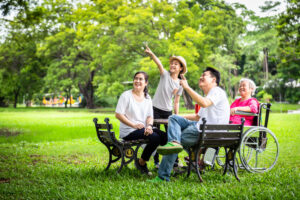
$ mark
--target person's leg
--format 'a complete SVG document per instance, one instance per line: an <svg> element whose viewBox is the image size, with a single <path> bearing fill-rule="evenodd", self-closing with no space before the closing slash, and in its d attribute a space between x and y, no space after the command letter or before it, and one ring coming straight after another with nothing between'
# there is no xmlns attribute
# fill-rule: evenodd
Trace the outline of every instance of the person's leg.
<svg viewBox="0 0 300 200"><path fill-rule="evenodd" d="M164 111L159 109L155 107L153 107L154 119L168 119L168 117L172 115L172 111ZM154 156L154 163L157 168L159 167L159 154L156 152ZM166 132L163 132L162 137L163 138L162 141L163 141L165 137L167 140L167 125L165 125L165 128ZM160 130L160 127L156 126L157 129ZM166 143L162 142L162 143L164 143L159 145L163 145Z"/></svg>
<svg viewBox="0 0 300 200"><path fill-rule="evenodd" d="M168 122L168 132L167 130L168 136L168 142L177 141L175 142L181 143L181 131L186 128L191 124L193 123L193 122L182 117L177 115L173 115L169 117Z"/></svg>
<svg viewBox="0 0 300 200"><path fill-rule="evenodd" d="M154 132L150 135L146 136L145 134L144 136L144 130L146 129L142 128L144 129L139 129L132 132L127 136L122 139L127 140L132 140L143 139L147 139L149 140L149 144L147 144L141 156L141 157L143 160L144 161L148 161L151 155L155 150L160 143L161 141L161 136L155 132ZM142 164L141 162L140 164Z"/></svg>
<svg viewBox="0 0 300 200"><path fill-rule="evenodd" d="M179 154L171 154L163 156L158 172L158 177L162 179L163 180L170 181L171 172L173 168L173 166L178 155Z"/></svg>
<svg viewBox="0 0 300 200"><path fill-rule="evenodd" d="M186 128L182 131L181 138L181 144L185 147L190 147L197 143L198 138L199 136L199 132L196 126L197 122L193 122L195 123L192 123Z"/></svg>

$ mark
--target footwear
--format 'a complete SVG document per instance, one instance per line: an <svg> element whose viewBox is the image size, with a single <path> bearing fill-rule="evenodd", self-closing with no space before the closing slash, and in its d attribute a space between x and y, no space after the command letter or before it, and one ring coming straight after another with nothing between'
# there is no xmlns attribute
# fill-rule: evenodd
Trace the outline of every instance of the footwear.
<svg viewBox="0 0 300 200"><path fill-rule="evenodd" d="M152 174L147 167L147 164L143 165L145 166L140 165L139 161L138 161L134 164L136 164L136 168L143 174L145 174L149 176L152 176Z"/></svg>
<svg viewBox="0 0 300 200"><path fill-rule="evenodd" d="M157 176L153 179L149 180L147 180L147 182L156 183L165 182L165 181Z"/></svg>
<svg viewBox="0 0 300 200"><path fill-rule="evenodd" d="M159 146L157 149L157 152L160 154L165 155L177 153L181 152L183 149L182 145L179 144L175 142L168 142L167 144L163 146Z"/></svg>

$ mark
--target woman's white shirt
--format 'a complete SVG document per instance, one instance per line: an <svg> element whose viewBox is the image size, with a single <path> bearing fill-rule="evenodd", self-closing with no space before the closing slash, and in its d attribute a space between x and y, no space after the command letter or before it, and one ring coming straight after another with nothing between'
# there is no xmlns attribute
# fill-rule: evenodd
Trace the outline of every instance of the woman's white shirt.
<svg viewBox="0 0 300 200"><path fill-rule="evenodd" d="M143 100L144 101L139 102L135 100L131 89L127 91L123 92L118 101L117 107L115 112L121 114L125 115L126 118L130 121L135 124L140 123L144 124L145 127L146 125L146 121L148 117L152 117L153 119L153 110L151 97L148 94L148 97ZM120 123L120 133L119 137L122 138L126 137L128 134L136 130L136 129L133 128L121 122Z"/></svg>

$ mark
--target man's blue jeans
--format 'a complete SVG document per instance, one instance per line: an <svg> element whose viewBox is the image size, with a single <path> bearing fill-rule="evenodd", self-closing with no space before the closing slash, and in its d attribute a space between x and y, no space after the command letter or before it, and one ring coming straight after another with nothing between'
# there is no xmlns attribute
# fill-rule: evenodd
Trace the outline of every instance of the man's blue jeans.
<svg viewBox="0 0 300 200"><path fill-rule="evenodd" d="M173 115L168 118L168 141L170 142L175 141L182 144L185 148L191 146L197 142L197 140L199 132L196 126L197 122L188 120L180 116L176 115ZM172 169L178 154L171 154L169 155L165 155L162 160L158 171L158 176L162 179L168 181L170 180L170 177Z"/></svg>

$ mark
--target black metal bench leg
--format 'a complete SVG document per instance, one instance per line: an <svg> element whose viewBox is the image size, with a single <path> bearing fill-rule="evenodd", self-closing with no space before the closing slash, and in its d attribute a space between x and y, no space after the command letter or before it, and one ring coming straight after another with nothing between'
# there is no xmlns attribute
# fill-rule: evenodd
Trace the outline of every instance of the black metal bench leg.
<svg viewBox="0 0 300 200"><path fill-rule="evenodd" d="M236 164L236 150L234 150L233 157L233 167L232 165L234 173L234 174L237 180L240 181L240 180L237 174L237 168L238 166Z"/></svg>
<svg viewBox="0 0 300 200"><path fill-rule="evenodd" d="M125 160L124 155L125 157L123 150L120 148L119 148L121 156L121 165L118 170L117 172L120 173L125 163Z"/></svg>
<svg viewBox="0 0 300 200"><path fill-rule="evenodd" d="M189 161L187 173L187 177L191 176L190 175L191 170L192 158L192 153L191 148L189 151L188 149L189 157Z"/></svg>
<svg viewBox="0 0 300 200"><path fill-rule="evenodd" d="M223 175L225 175L227 171L229 163L228 154L227 148L223 148L225 149L225 155L226 159L225 157L225 163Z"/></svg>
<svg viewBox="0 0 300 200"><path fill-rule="evenodd" d="M196 167L196 171L199 178L200 182L203 182L203 180L201 176L199 168L199 164L197 163L199 163L199 159L201 150L201 148L198 148L196 154L195 153L196 159L195 158L196 162L196 165L195 163Z"/></svg>
<svg viewBox="0 0 300 200"><path fill-rule="evenodd" d="M109 161L107 166L105 170L108 170L109 169L112 162L112 153L111 149L107 146L109 153Z"/></svg>

